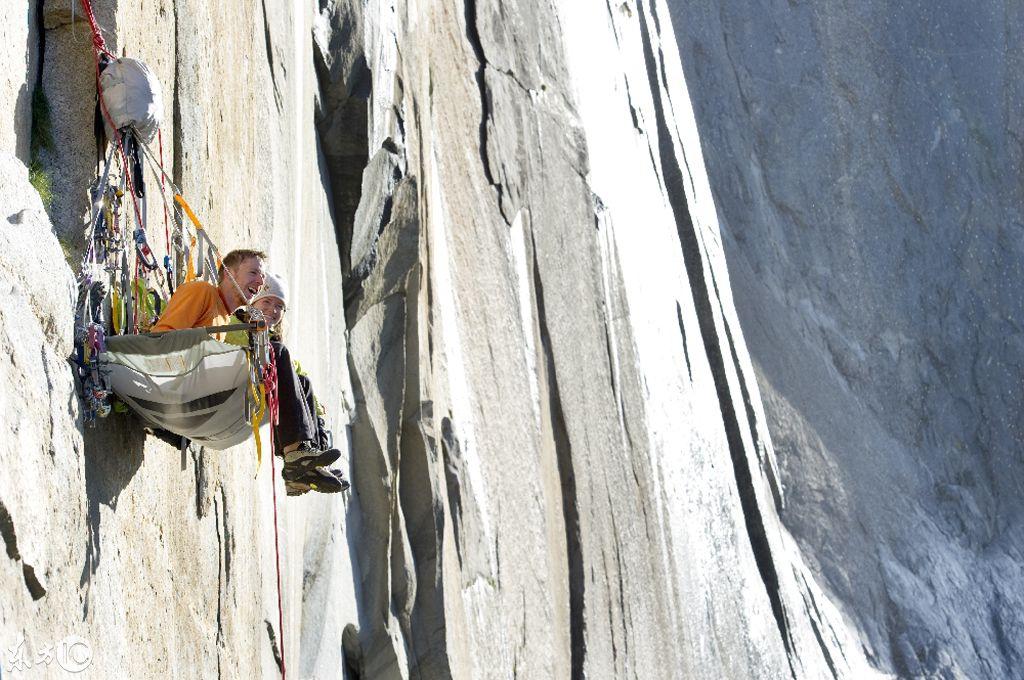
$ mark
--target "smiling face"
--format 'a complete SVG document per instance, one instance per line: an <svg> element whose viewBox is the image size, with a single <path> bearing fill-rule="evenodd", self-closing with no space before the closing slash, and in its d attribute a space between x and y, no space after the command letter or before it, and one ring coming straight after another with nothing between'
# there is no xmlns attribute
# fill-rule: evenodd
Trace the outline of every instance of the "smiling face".
<svg viewBox="0 0 1024 680"><path fill-rule="evenodd" d="M234 266L227 267L225 274L221 279L220 287L227 301L235 308L244 304L249 299L256 295L265 282L265 275L263 259L256 257L250 257L243 260ZM235 286L227 275L229 271L245 296L242 300Z"/></svg>
<svg viewBox="0 0 1024 680"><path fill-rule="evenodd" d="M278 324L283 317L286 308L284 302L277 297L270 296L263 297L255 301L253 305L262 312L267 321L268 325L272 328Z"/></svg>

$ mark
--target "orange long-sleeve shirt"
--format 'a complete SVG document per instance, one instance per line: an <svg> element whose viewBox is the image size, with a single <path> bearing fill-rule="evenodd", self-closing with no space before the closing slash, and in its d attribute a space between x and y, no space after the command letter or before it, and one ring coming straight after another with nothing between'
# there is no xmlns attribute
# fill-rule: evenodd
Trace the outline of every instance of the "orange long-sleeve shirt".
<svg viewBox="0 0 1024 680"><path fill-rule="evenodd" d="M229 324L231 316L217 287L205 281L198 280L183 284L175 291L165 310L151 330L159 332Z"/></svg>

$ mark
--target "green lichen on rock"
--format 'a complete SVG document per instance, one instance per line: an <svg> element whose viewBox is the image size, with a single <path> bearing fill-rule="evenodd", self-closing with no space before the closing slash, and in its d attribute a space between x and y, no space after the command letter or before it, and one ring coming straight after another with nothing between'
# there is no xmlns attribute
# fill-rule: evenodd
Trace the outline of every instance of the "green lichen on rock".
<svg viewBox="0 0 1024 680"><path fill-rule="evenodd" d="M32 104L32 117L30 143L29 181L39 194L44 205L48 210L51 205L54 197L52 186L52 180L48 172L43 168L40 158L41 151L53 149L52 127L49 103L42 89L38 87L33 91Z"/></svg>

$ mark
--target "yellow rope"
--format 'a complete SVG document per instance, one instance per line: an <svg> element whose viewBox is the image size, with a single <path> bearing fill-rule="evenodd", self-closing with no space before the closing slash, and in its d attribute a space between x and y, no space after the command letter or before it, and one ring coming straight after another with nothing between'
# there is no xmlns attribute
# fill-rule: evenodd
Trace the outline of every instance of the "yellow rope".
<svg viewBox="0 0 1024 680"><path fill-rule="evenodd" d="M112 310L111 317L114 333L116 335L120 334L122 323L123 310L120 296L116 288L113 288L111 294L111 308Z"/></svg>
<svg viewBox="0 0 1024 680"><path fill-rule="evenodd" d="M181 194L175 194L174 199L181 207L197 230L203 230L203 226L194 213L189 205Z"/></svg>
<svg viewBox="0 0 1024 680"><path fill-rule="evenodd" d="M179 205L188 217L197 230L202 231L204 227L182 195L176 193L173 198ZM191 282L197 278L192 259L191 253L187 262L187 270L185 278L185 282ZM196 244L196 239L193 235L191 239L191 246L190 253L195 250Z"/></svg>
<svg viewBox="0 0 1024 680"><path fill-rule="evenodd" d="M255 384L250 382L253 397L259 404L258 410L252 420L252 426L257 452L257 476L262 462L262 447L259 429L266 410L266 392L264 384L260 384L258 392Z"/></svg>

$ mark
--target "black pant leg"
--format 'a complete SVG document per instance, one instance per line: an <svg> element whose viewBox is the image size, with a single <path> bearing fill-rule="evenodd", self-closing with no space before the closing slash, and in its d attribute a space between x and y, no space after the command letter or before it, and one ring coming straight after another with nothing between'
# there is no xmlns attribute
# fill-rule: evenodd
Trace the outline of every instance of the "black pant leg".
<svg viewBox="0 0 1024 680"><path fill-rule="evenodd" d="M279 412L279 423L274 437L279 449L296 442L314 440L317 430L315 417L307 406L306 393L293 366L288 349L280 342L272 342L274 348L277 373Z"/></svg>

